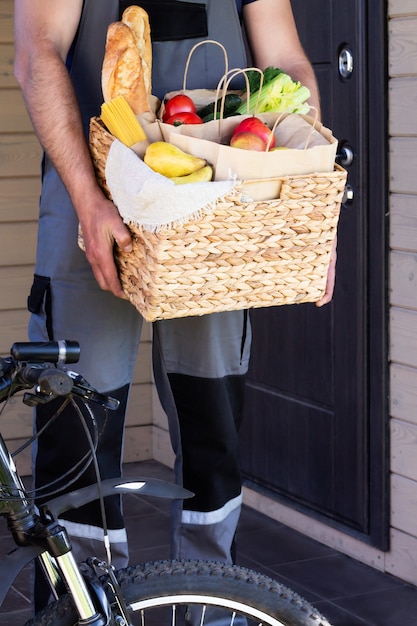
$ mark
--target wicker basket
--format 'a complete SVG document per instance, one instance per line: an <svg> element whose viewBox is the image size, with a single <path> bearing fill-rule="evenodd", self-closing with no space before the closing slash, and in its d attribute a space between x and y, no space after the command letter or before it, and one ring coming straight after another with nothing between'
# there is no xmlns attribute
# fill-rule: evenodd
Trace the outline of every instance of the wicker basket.
<svg viewBox="0 0 417 626"><path fill-rule="evenodd" d="M333 172L322 174L301 175L285 177L280 180L280 199L245 203L242 189L218 202L213 212L174 228L152 233L130 225L133 238L133 251L128 253L115 252L124 291L132 303L147 321L199 315L231 310L318 301L324 294L332 244L335 237L343 192L346 180L346 171L337 166ZM99 183L110 198L105 178L105 165L108 151L114 139L106 130L98 118L92 118L90 128L90 147Z"/></svg>

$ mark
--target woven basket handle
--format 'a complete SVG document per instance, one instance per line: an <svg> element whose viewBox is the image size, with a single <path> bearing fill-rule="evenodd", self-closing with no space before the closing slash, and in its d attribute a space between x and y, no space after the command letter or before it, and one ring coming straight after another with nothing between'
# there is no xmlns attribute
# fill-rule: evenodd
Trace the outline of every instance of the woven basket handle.
<svg viewBox="0 0 417 626"><path fill-rule="evenodd" d="M208 39L208 40L201 41L194 45L191 49L188 55L184 72L183 83L183 91L186 92L186 84L189 67L191 60L193 54L198 47L202 45L209 44L213 44L219 46L223 52L225 65L225 72L227 75L228 71L228 58L226 50L220 42L213 40Z"/></svg>

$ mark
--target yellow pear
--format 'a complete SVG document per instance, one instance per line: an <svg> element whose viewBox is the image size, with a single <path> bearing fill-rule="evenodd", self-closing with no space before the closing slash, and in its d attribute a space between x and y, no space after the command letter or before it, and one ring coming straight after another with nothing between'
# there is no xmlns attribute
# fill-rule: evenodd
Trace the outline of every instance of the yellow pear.
<svg viewBox="0 0 417 626"><path fill-rule="evenodd" d="M171 177L175 184L181 184L201 182L209 182L212 180L213 172L212 168L209 164L203 167L188 175Z"/></svg>
<svg viewBox="0 0 417 626"><path fill-rule="evenodd" d="M145 152L144 161L151 169L163 175L171 178L175 176L186 176L205 166L206 162L205 160L186 153L170 143L161 141L157 141L150 144Z"/></svg>

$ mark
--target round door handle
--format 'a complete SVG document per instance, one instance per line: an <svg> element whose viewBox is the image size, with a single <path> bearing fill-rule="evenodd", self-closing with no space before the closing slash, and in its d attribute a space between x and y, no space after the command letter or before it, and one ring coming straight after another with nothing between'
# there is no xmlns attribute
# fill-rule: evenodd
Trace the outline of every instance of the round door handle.
<svg viewBox="0 0 417 626"><path fill-rule="evenodd" d="M338 164L344 167L348 167L352 165L355 155L354 151L351 145L347 143L340 144L340 146L338 151L336 155L336 160Z"/></svg>
<svg viewBox="0 0 417 626"><path fill-rule="evenodd" d="M351 49L345 46L345 47L341 48L339 52L338 61L338 68L340 76L344 79L349 79L353 73L354 67L353 53L352 53Z"/></svg>

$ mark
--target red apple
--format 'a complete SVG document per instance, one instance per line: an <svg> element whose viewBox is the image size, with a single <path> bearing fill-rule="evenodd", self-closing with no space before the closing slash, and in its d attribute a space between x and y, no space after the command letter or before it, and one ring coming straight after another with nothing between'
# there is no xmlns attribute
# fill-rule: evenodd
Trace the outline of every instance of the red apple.
<svg viewBox="0 0 417 626"><path fill-rule="evenodd" d="M249 150L262 151L266 151L266 144L262 138L257 134L250 132L242 132L232 135L230 142L230 146L232 147Z"/></svg>
<svg viewBox="0 0 417 626"><path fill-rule="evenodd" d="M267 146L270 140L269 149L275 148L275 137L272 131L263 121L253 115L252 117L244 118L237 126L233 131L232 136L238 133L245 132L250 132L256 134L263 139L264 142Z"/></svg>

